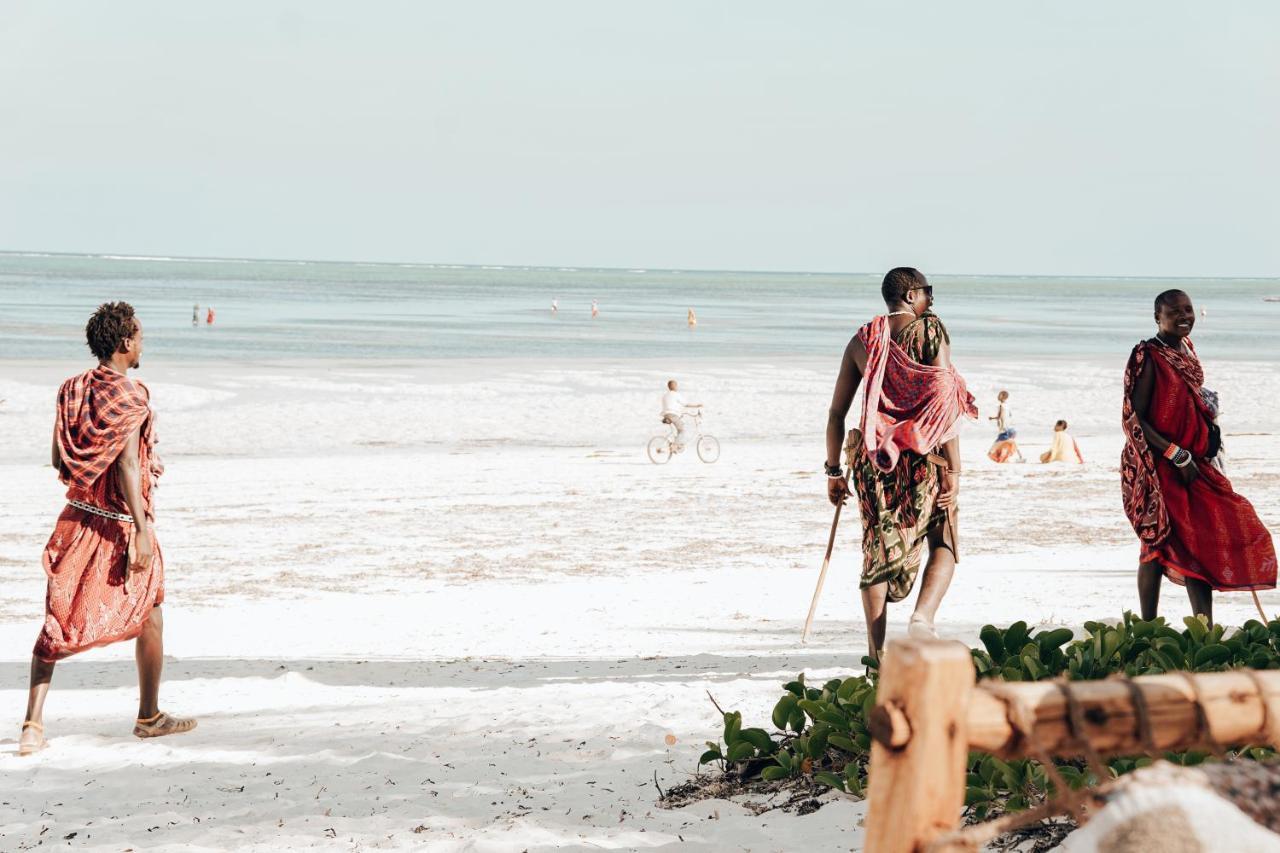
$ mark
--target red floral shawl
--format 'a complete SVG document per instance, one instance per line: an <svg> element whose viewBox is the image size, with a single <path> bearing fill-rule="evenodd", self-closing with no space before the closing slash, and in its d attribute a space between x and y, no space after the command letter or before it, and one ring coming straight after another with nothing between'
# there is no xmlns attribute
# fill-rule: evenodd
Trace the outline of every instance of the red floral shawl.
<svg viewBox="0 0 1280 853"><path fill-rule="evenodd" d="M861 328L858 334L867 352L866 383L861 425L867 455L876 467L885 472L893 471L903 450L926 455L955 435L960 417L977 418L977 409L962 377L953 366L941 367L916 363L892 338L888 317L879 316Z"/></svg>

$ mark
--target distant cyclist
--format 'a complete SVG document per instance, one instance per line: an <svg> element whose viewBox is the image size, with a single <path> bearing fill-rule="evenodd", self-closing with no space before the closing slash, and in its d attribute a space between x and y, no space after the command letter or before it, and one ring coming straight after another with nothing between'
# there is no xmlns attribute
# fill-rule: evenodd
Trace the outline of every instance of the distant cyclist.
<svg viewBox="0 0 1280 853"><path fill-rule="evenodd" d="M677 431L676 440L676 449L683 449L686 442L686 433L685 416L689 410L699 410L703 406L699 403L695 404L685 403L678 392L678 384L675 379L667 381L667 390L662 399L662 422L674 425Z"/></svg>

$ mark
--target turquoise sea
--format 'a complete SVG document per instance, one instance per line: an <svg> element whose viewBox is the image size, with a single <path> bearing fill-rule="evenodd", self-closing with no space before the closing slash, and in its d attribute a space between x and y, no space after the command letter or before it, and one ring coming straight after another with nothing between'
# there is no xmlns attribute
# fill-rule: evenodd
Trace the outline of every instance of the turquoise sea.
<svg viewBox="0 0 1280 853"><path fill-rule="evenodd" d="M828 274L502 267L140 258L68 255L0 254L0 359L66 359L84 357L83 324L96 305L107 300L129 300L144 320L150 359L463 358L704 358L836 356L857 326L882 307L878 291L880 274ZM1125 356L1135 341L1152 333L1152 297L1168 287L1184 288L1207 313L1193 335L1203 356L1228 359L1274 360L1280 313L1280 279L1124 279L929 275L936 289L936 310L949 325L957 355L1042 357ZM686 310L697 311L697 330L686 327ZM203 323L207 305L217 311L214 326ZM192 328L192 306L200 305L200 324ZM591 319L591 300L598 300L600 317Z"/></svg>

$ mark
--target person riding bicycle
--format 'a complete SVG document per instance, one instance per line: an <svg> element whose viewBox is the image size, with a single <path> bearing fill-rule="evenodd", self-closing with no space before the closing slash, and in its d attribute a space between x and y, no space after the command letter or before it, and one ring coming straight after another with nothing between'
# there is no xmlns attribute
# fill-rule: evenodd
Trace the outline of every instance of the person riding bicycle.
<svg viewBox="0 0 1280 853"><path fill-rule="evenodd" d="M662 399L662 423L674 425L677 432L675 441L677 450L683 449L687 436L685 418L689 410L700 410L703 405L699 403L695 404L685 403L678 392L678 384L675 379L667 381L667 390Z"/></svg>

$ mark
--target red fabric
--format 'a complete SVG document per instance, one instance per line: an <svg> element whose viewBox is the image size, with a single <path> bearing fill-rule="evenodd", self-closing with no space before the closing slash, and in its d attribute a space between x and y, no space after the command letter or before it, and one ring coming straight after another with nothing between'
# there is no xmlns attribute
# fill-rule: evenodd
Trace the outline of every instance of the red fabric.
<svg viewBox="0 0 1280 853"><path fill-rule="evenodd" d="M1278 562L1271 537L1249 502L1234 492L1227 477L1203 457L1209 451L1211 411L1202 398L1203 370L1189 341L1187 354L1145 342L1136 346L1126 367L1122 411L1126 440L1121 459L1122 493L1125 511L1142 544L1141 560L1160 562L1169 578L1181 584L1186 576L1205 581L1217 590L1251 590L1275 588ZM1141 370L1154 370L1155 389L1146 420L1158 433L1192 453L1201 475L1189 486L1184 485L1176 468L1150 449L1129 399Z"/></svg>
<svg viewBox="0 0 1280 853"><path fill-rule="evenodd" d="M875 466L885 472L893 471L903 450L926 455L954 436L960 416L977 417L977 409L963 379L953 366L941 367L917 363L892 339L888 317L878 316L860 329L858 334L867 352L866 382L861 427L868 456Z"/></svg>
<svg viewBox="0 0 1280 853"><path fill-rule="evenodd" d="M1008 439L1004 441L996 441L988 451L988 457L998 463L1004 463L1015 457L1018 451L1016 443L1013 439Z"/></svg>
<svg viewBox="0 0 1280 853"><path fill-rule="evenodd" d="M43 555L47 584L45 622L33 652L42 661L55 661L91 648L137 637L155 607L164 601L164 568L159 541L155 539L155 558L150 570L125 577L128 544L134 525L91 514L67 505L59 517Z"/></svg>
<svg viewBox="0 0 1280 853"><path fill-rule="evenodd" d="M45 624L35 646L35 656L50 662L86 649L136 637L164 595L164 569L158 541L151 570L125 577L128 544L135 525L106 518L67 506L59 517L42 558L48 581ZM143 495L148 518L153 518L152 495L154 480L163 470L154 454L155 438L147 388L107 368L99 367L66 381L59 391L55 432L62 460L59 475L68 486L67 497L115 512L128 513L115 463L133 429L142 429L139 451Z"/></svg>
<svg viewBox="0 0 1280 853"><path fill-rule="evenodd" d="M143 471L151 475L143 477L143 496L150 512L151 484L164 470L154 450L155 438L148 388L106 367L100 366L65 381L58 391L55 426L55 437L59 447L61 462L58 476L68 487L67 499L81 500L109 510L128 513L120 488L94 489L95 484L105 475L113 482L115 473L113 465L133 431L141 427L141 459Z"/></svg>

